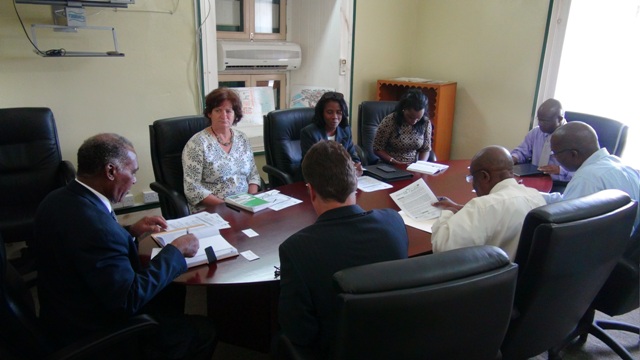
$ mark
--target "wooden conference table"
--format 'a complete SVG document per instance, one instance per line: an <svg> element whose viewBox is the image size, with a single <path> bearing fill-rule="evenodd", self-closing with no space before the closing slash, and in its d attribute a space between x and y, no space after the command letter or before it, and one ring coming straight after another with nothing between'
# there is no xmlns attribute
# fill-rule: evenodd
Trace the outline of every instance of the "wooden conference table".
<svg viewBox="0 0 640 360"><path fill-rule="evenodd" d="M277 327L276 313L279 280L274 275L274 266L279 266L278 246L291 235L314 222L317 216L309 200L305 184L301 182L278 187L280 192L304 202L278 211L266 209L254 214L246 211L239 211L220 205L206 210L220 214L232 227L220 230L221 235L241 252L250 250L261 258L250 262L241 256L206 266L194 267L176 279L177 282L192 285L208 285L207 290L208 315L219 325L222 341L259 350L268 351L270 337ZM366 210L385 208L399 209L389 194L403 188L422 177L436 196L446 196L458 203L464 204L476 196L471 185L465 181L470 160L452 160L444 163L450 166L445 172L434 175L414 173L414 178L392 182L393 188L371 192L357 191L356 203ZM430 233L407 226L409 241L409 257L431 252ZM548 175L518 178L525 185L545 192L551 190L552 180ZM141 254L150 253L151 242L141 242ZM255 237L249 237L243 233L244 229L252 229L259 234ZM265 337L258 339L261 332Z"/></svg>

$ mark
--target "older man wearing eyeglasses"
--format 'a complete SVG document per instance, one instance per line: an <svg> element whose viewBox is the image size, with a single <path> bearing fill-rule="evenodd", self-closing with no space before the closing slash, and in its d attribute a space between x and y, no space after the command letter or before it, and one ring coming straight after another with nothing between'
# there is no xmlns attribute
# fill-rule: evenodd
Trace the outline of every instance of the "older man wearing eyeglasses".
<svg viewBox="0 0 640 360"><path fill-rule="evenodd" d="M547 204L542 196L537 190L520 185L513 177L513 163L510 153L506 148L499 146L490 146L481 150L473 157L470 167L470 173L467 177L467 181L471 183L478 197L470 201L465 205L456 204L445 196L432 205L443 209L441 216L432 227L432 248L434 253L465 247L477 245L494 245L504 250L513 261L515 256L522 226L525 216L531 209Z"/></svg>
<svg viewBox="0 0 640 360"><path fill-rule="evenodd" d="M617 156L609 154L606 148L600 148L596 132L592 127L582 122L576 121L570 123L555 131L551 139L551 146L552 154L563 167L576 173L567 186L563 194L557 193L543 194L548 203L576 198L592 194L605 189L618 189L626 192L633 200L640 201L640 171L624 164ZM640 224L640 211L634 224L634 229L637 230Z"/></svg>

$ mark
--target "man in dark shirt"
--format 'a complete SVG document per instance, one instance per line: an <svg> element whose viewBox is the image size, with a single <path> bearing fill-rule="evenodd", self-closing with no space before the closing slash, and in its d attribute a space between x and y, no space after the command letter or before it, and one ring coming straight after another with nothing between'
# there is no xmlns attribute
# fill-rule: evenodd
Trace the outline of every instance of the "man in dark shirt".
<svg viewBox="0 0 640 360"><path fill-rule="evenodd" d="M337 309L337 295L333 288L332 277L335 272L346 268L378 262L406 258L408 253L408 238L404 222L396 210L380 209L365 211L356 204L357 177L351 158L343 146L334 141L323 140L312 146L304 158L302 165L303 174L306 181L310 198L318 217L315 223L288 238L279 248L281 268L281 288L279 304L279 322L285 335L296 345L312 347L324 353L328 350L336 323Z"/></svg>
<svg viewBox="0 0 640 360"><path fill-rule="evenodd" d="M184 296L181 300L182 308L167 309L159 297L173 279L187 270L185 256L193 256L199 248L199 241L193 234L182 236L163 248L145 269L140 264L135 237L150 232L157 232L165 229L168 223L160 216L145 217L126 229L119 225L112 211L110 202L120 202L135 182L138 168L137 156L132 144L124 137L114 134L99 134L86 140L78 150L78 167L77 178L66 186L49 194L39 206L35 221L38 264L38 292L40 307L40 318L59 346L67 345L83 337L122 321L135 314L148 312L153 302L153 315L160 325L160 331L149 334L143 346L145 354L152 358L185 358L206 348L205 352L213 353L215 342L213 327L205 317L184 316Z"/></svg>

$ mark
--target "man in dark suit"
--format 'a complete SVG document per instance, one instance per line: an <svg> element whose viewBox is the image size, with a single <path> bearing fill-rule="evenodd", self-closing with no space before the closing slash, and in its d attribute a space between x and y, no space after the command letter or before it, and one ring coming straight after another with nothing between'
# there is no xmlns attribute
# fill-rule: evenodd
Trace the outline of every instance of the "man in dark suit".
<svg viewBox="0 0 640 360"><path fill-rule="evenodd" d="M356 204L357 180L354 165L348 152L338 142L322 140L311 147L303 160L302 169L308 188L310 199L318 216L315 223L288 238L279 248L281 268L281 289L279 303L279 321L283 332L294 344L312 347L323 353L327 352L335 328L337 312L337 295L333 289L332 278L334 273L345 268L378 262L406 258L408 253L408 236L402 219L396 211L389 209L380 209L365 211Z"/></svg>
<svg viewBox="0 0 640 360"><path fill-rule="evenodd" d="M39 207L35 221L38 264L38 291L41 320L61 346L147 310L150 303L179 275L187 270L185 258L195 254L200 244L194 235L184 235L162 249L145 269L140 265L135 237L150 232L157 232L166 228L167 222L160 216L145 217L126 229L119 225L112 211L110 202L120 202L136 180L135 174L138 169L137 156L132 144L124 137L114 134L100 134L86 140L78 150L78 168L76 180L48 195ZM159 309L156 319L161 329L169 327L170 335L154 334L150 339L162 339L147 347L162 357L181 358L208 346L211 353L215 347L213 327L198 318L184 316L183 309Z"/></svg>

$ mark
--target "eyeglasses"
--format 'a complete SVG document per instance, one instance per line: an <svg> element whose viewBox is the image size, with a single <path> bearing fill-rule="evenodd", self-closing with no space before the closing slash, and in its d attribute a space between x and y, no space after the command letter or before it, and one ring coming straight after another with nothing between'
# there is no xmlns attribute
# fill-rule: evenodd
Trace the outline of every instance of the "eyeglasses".
<svg viewBox="0 0 640 360"><path fill-rule="evenodd" d="M487 173L488 174L495 172L507 170L505 169L497 168L499 169L479 169L473 172L465 177L466 182L471 183L473 182L474 176L477 173L483 171Z"/></svg>
<svg viewBox="0 0 640 360"><path fill-rule="evenodd" d="M472 183L474 178L474 175L479 172L485 170L480 169L478 170L477 170L468 175L466 175L465 179L467 183Z"/></svg>
<svg viewBox="0 0 640 360"><path fill-rule="evenodd" d="M567 151L578 151L575 149L568 148L558 151L552 151L550 152L550 156L557 156L557 155Z"/></svg>
<svg viewBox="0 0 640 360"><path fill-rule="evenodd" d="M340 100L344 99L344 95L342 93L338 92L326 92L321 96L320 100Z"/></svg>

